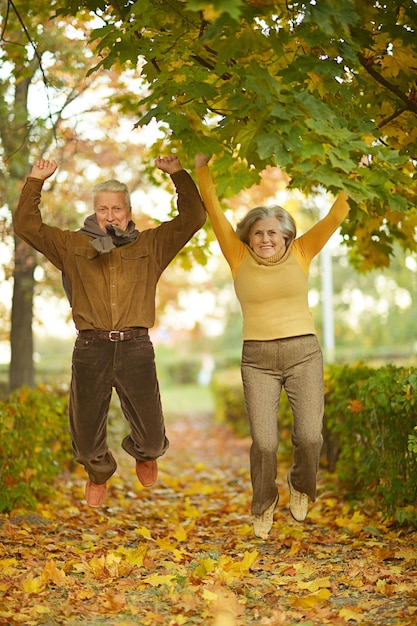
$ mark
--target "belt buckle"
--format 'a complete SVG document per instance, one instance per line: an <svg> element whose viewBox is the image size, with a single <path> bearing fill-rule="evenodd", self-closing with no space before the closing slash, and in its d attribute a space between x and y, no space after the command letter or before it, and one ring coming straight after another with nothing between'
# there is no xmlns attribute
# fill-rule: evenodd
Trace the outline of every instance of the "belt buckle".
<svg viewBox="0 0 417 626"><path fill-rule="evenodd" d="M109 335L108 336L110 341L113 342L123 341L124 339L124 333L123 331L111 330L113 331L109 331Z"/></svg>

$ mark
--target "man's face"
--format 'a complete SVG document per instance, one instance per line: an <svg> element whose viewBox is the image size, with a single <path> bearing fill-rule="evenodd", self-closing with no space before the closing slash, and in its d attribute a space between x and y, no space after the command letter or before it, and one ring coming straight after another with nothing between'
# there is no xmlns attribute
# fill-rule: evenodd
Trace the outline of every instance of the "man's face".
<svg viewBox="0 0 417 626"><path fill-rule="evenodd" d="M99 226L106 233L106 226L116 226L125 231L131 217L131 207L127 204L125 194L122 192L102 191L96 194L94 208Z"/></svg>

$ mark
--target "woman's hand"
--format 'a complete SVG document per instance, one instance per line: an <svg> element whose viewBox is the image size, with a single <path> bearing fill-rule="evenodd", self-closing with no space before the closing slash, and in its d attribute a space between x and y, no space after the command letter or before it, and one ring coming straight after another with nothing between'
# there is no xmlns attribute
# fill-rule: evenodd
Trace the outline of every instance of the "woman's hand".
<svg viewBox="0 0 417 626"><path fill-rule="evenodd" d="M200 152L195 155L195 159L194 160L196 169L201 168L207 166L211 157L211 156L204 155L206 154Z"/></svg>

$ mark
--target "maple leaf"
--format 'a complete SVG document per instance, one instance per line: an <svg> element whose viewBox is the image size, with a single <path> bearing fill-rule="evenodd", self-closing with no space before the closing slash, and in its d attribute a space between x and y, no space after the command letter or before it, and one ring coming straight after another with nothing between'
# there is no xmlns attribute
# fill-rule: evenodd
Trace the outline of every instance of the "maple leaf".
<svg viewBox="0 0 417 626"><path fill-rule="evenodd" d="M356 532L362 529L365 523L365 516L359 511L355 511L351 517L340 517L336 518L335 522L337 526L343 527L352 532Z"/></svg>
<svg viewBox="0 0 417 626"><path fill-rule="evenodd" d="M172 575L165 575L153 574L142 579L142 582L146 583L154 587L157 587L166 584L171 584L172 580L176 577Z"/></svg>
<svg viewBox="0 0 417 626"><path fill-rule="evenodd" d="M293 598L292 603L295 606L299 608L309 608L313 607L317 604L326 601L330 597L331 593L326 587L317 591L301 597Z"/></svg>
<svg viewBox="0 0 417 626"><path fill-rule="evenodd" d="M51 560L46 563L46 564L40 577L47 582L52 582L57 585L64 585L66 582L66 576L65 572L61 569L57 568L55 561Z"/></svg>
<svg viewBox="0 0 417 626"><path fill-rule="evenodd" d="M203 598L209 601L213 601L217 600L218 596L218 594L214 591L211 589L207 588L203 588Z"/></svg>
<svg viewBox="0 0 417 626"><path fill-rule="evenodd" d="M262 617L260 624L262 626L285 626L288 622L288 616L286 612L282 610L278 609L274 609L272 612L271 617Z"/></svg>
<svg viewBox="0 0 417 626"><path fill-rule="evenodd" d="M349 401L348 410L349 410L354 413L359 413L364 410L364 407L362 403L359 399L354 399Z"/></svg>
<svg viewBox="0 0 417 626"><path fill-rule="evenodd" d="M38 594L42 592L46 587L44 579L40 576L34 577L30 574L23 582L22 588L25 593L32 594Z"/></svg>
<svg viewBox="0 0 417 626"><path fill-rule="evenodd" d="M130 548L120 547L117 549L117 553L122 555L126 560L126 562L139 568L143 566L144 558L147 552L147 546L140 546L136 548Z"/></svg>
<svg viewBox="0 0 417 626"><path fill-rule="evenodd" d="M408 564L415 563L417 560L417 549L414 547L402 547L398 549L397 549L394 554L395 558L400 559L404 559L407 565Z"/></svg>
<svg viewBox="0 0 417 626"><path fill-rule="evenodd" d="M214 571L217 565L217 561L210 557L206 558L200 560L198 566L194 570L194 575L202 579L208 573Z"/></svg>
<svg viewBox="0 0 417 626"><path fill-rule="evenodd" d="M18 564L18 562L16 558L5 558L0 560L0 570L3 576L12 575L16 572L16 567Z"/></svg>
<svg viewBox="0 0 417 626"><path fill-rule="evenodd" d="M359 623L363 621L365 617L362 611L355 607L343 607L339 612L339 616L343 618L347 621L354 621Z"/></svg>
<svg viewBox="0 0 417 626"><path fill-rule="evenodd" d="M112 590L107 590L104 595L102 600L104 607L109 609L112 611L119 611L123 610L126 604L126 600L124 592L115 592Z"/></svg>
<svg viewBox="0 0 417 626"><path fill-rule="evenodd" d="M185 542L187 539L188 535L184 527L182 526L178 526L177 530L171 535L179 542Z"/></svg>
<svg viewBox="0 0 417 626"><path fill-rule="evenodd" d="M152 539L152 537L151 533L149 529L143 526L140 527L135 529L135 532L140 535L147 539Z"/></svg>
<svg viewBox="0 0 417 626"><path fill-rule="evenodd" d="M304 589L311 592L315 592L322 588L333 587L329 577L325 577L323 578L318 578L311 581L304 582L298 580L297 585L300 589Z"/></svg>

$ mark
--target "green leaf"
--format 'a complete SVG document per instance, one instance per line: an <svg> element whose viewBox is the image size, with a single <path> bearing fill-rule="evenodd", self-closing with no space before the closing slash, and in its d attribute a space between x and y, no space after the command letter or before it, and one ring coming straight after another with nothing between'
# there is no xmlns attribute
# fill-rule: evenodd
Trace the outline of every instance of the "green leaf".
<svg viewBox="0 0 417 626"><path fill-rule="evenodd" d="M194 11L203 11L212 6L215 12L217 12L220 14L225 13L231 16L234 20L238 20L244 7L245 3L240 0L213 0L208 4L206 0L189 0L188 3L190 9Z"/></svg>

